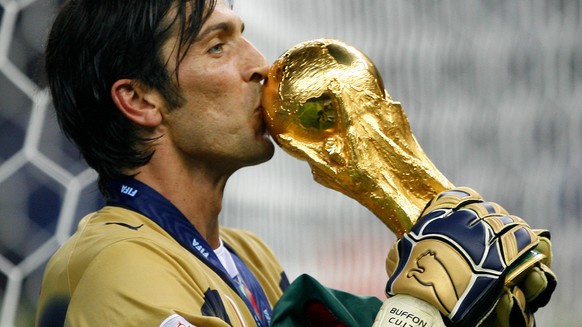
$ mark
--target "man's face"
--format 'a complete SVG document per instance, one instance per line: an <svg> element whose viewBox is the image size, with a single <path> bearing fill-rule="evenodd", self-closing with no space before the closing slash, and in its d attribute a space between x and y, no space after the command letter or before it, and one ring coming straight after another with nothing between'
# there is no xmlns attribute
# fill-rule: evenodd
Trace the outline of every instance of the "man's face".
<svg viewBox="0 0 582 327"><path fill-rule="evenodd" d="M268 160L273 156L274 148L268 136L262 117L261 96L261 83L267 72L268 65L263 55L247 40L243 37L243 22L223 1L219 1L215 9L203 26L196 40L192 45L179 67L179 87L185 100L184 106L164 112L164 122L167 128L167 137L171 138L175 148L185 160L192 160L197 164L201 164L227 172L232 172L239 168L260 163ZM164 49L164 58L175 58L173 53L176 37L168 39Z"/></svg>

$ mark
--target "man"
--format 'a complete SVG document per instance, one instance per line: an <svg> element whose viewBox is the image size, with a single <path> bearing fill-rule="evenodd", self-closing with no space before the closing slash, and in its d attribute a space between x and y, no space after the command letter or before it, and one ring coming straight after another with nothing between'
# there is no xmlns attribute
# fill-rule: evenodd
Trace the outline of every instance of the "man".
<svg viewBox="0 0 582 327"><path fill-rule="evenodd" d="M219 227L218 217L226 180L239 168L270 160L274 150L264 127L260 104L261 84L268 68L266 60L243 36L244 25L224 1L124 1L114 0L96 1L74 0L67 3L55 21L47 47L47 74L60 124L65 132L78 146L86 160L99 174L99 185L108 202L106 207L82 220L76 233L47 265L37 319L40 326L68 324L72 326L175 325L180 322L203 326L268 325L272 307L288 284L282 268L269 249L252 234Z"/></svg>
<svg viewBox="0 0 582 327"><path fill-rule="evenodd" d="M51 259L46 267L37 314L37 326L182 326L270 326L274 308L288 285L283 269L268 247L252 233L220 227L218 219L226 180L238 169L270 160L274 150L263 123L260 91L268 69L266 60L243 36L244 24L224 0L99 0L71 0L65 4L54 23L47 46L46 71L59 123L67 136L73 140L90 166L98 172L100 189L107 201L106 206L82 219L76 232ZM318 317L330 313L315 306Z"/></svg>

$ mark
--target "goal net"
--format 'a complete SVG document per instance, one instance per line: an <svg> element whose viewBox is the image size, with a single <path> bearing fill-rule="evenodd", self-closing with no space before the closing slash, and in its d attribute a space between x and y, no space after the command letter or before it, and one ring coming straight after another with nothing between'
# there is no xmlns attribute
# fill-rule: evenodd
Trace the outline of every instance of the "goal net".
<svg viewBox="0 0 582 327"><path fill-rule="evenodd" d="M374 0L234 0L234 7L246 24L246 36L272 62L289 47L308 39L335 38L359 48L375 62L392 97L402 103L418 141L435 164L455 185L470 186L536 227L551 229L554 243L554 269L561 282L550 304L537 314L539 325L576 325L582 318L579 301L580 284L575 273L582 270L577 249L581 245L582 173L582 2L575 0L494 1L486 0L444 1ZM72 234L80 217L102 205L96 184L96 176L58 129L47 90L41 76L44 43L55 11L61 0L0 0L0 326L32 326L42 273L49 256ZM307 272L329 287L382 298L386 277L384 259L394 239L390 231L358 202L313 182L308 165L278 150L271 162L239 171L228 182L221 219L224 225L244 228L255 232L269 244L280 259L291 279Z"/></svg>

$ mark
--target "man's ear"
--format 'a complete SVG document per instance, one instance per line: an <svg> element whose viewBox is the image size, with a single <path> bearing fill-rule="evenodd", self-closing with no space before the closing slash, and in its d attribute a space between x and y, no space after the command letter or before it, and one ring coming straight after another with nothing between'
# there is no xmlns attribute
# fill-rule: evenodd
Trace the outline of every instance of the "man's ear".
<svg viewBox="0 0 582 327"><path fill-rule="evenodd" d="M165 103L160 93L154 90L149 90L133 80L129 79L122 79L115 82L111 89L111 95L115 104L126 117L136 124L140 126L153 128L162 123L162 115L161 110Z"/></svg>

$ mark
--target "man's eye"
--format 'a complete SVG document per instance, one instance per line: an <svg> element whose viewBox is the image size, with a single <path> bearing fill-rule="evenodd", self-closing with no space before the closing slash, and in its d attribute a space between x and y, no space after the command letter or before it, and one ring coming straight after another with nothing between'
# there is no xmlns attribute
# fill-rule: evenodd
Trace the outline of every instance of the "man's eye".
<svg viewBox="0 0 582 327"><path fill-rule="evenodd" d="M212 54L217 54L222 53L224 44L222 43L220 43L212 47L207 51Z"/></svg>

